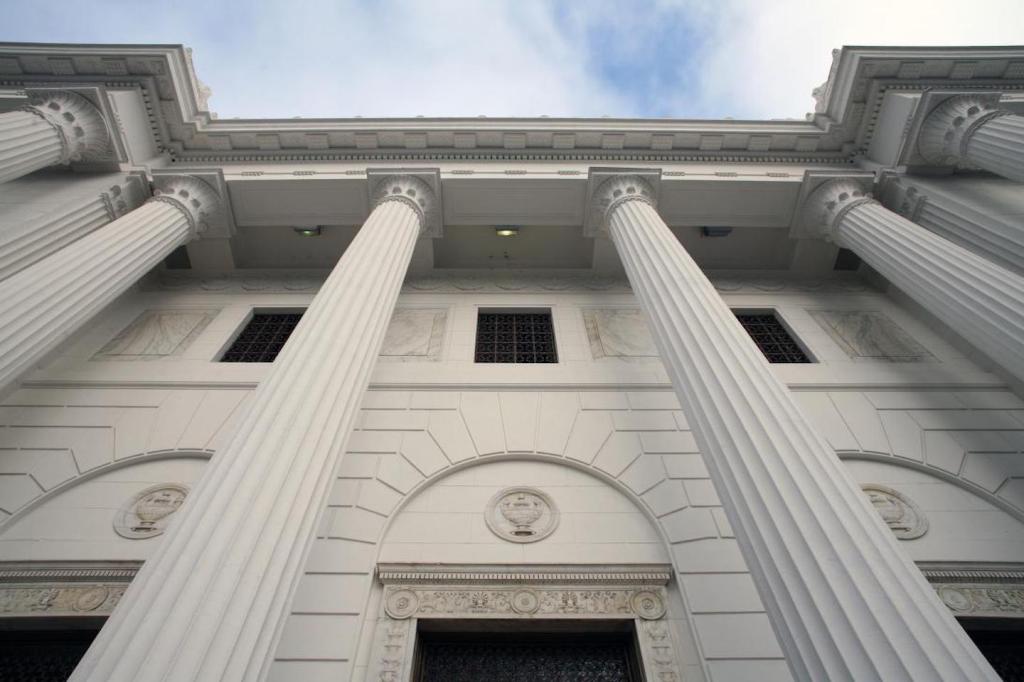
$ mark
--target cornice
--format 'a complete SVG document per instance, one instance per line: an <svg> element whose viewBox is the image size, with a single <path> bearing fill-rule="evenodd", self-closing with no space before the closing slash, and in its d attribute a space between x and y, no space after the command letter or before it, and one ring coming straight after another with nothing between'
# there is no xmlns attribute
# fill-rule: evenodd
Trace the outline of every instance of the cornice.
<svg viewBox="0 0 1024 682"><path fill-rule="evenodd" d="M383 161L509 160L530 161L752 163L848 165L869 145L883 97L888 90L923 91L933 88L1011 91L1024 89L1024 47L923 48L919 47L846 47L836 52L828 80L818 91L819 107L809 120L746 121L738 120L540 118L246 119L217 120L204 106L209 90L196 78L188 49L175 45L91 45L0 43L0 86L12 87L93 85L108 88L138 88L148 108L153 136L172 162L195 165L262 162Z"/></svg>
<svg viewBox="0 0 1024 682"><path fill-rule="evenodd" d="M655 585L666 585L672 577L672 566L659 564L643 565L522 565L456 565L404 564L379 564L376 570L378 580L385 585L400 583L405 584L500 584L618 585L632 584Z"/></svg>

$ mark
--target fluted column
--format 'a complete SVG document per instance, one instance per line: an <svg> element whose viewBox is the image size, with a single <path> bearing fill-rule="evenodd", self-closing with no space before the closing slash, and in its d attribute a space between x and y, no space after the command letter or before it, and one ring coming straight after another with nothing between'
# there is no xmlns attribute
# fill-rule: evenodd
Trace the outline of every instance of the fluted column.
<svg viewBox="0 0 1024 682"><path fill-rule="evenodd" d="M1024 190L1010 181L994 178L953 178L931 179L893 175L884 178L880 194L883 204L909 220L1024 277Z"/></svg>
<svg viewBox="0 0 1024 682"><path fill-rule="evenodd" d="M264 680L333 475L339 463L421 229L436 216L431 189L419 178L394 176L378 185L375 208L332 272L252 398L252 404L230 443L213 458L153 556L148 560L71 678L79 682L230 680Z"/></svg>
<svg viewBox="0 0 1024 682"><path fill-rule="evenodd" d="M799 680L997 680L997 676L937 598L921 574L896 546L896 541L825 441L812 429L754 344L704 275L656 212L650 187L638 176L608 179L597 191L597 203L605 208L606 223L634 290L648 317L659 350L795 676Z"/></svg>
<svg viewBox="0 0 1024 682"><path fill-rule="evenodd" d="M203 229L205 216L218 202L216 194L204 182L182 176L169 192L154 197L144 205L0 282L0 389L7 387L99 311L128 289L175 248Z"/></svg>
<svg viewBox="0 0 1024 682"><path fill-rule="evenodd" d="M86 155L103 152L110 143L107 129L100 111L84 98L71 92L49 91L36 97L37 101L18 110L0 114L0 184L48 166L80 160Z"/></svg>
<svg viewBox="0 0 1024 682"><path fill-rule="evenodd" d="M1024 380L1024 278L894 213L866 195L860 187L846 180L838 179L824 184L811 194L802 210L808 225L817 224L827 238L855 253L902 291L1017 378Z"/></svg>
<svg viewBox="0 0 1024 682"><path fill-rule="evenodd" d="M45 197L39 197L0 215L0 282L140 206L148 194L145 178L140 175L121 175L76 179L73 185L64 185L61 190ZM27 183L34 189L38 179L9 183L6 189Z"/></svg>
<svg viewBox="0 0 1024 682"><path fill-rule="evenodd" d="M919 141L919 150L926 161L936 165L950 165L963 164L977 167L1018 182L1024 182L1024 117L999 108L994 97L981 95L962 95L947 100L930 112L922 125Z"/></svg>

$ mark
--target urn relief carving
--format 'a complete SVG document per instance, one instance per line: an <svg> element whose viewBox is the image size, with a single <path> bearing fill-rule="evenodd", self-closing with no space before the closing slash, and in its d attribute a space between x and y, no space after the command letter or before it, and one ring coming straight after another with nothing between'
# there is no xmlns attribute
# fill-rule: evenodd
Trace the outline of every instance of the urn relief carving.
<svg viewBox="0 0 1024 682"><path fill-rule="evenodd" d="M114 530L123 537L131 539L144 539L157 536L163 533L171 515L180 507L188 493L188 487L178 484L158 484L142 491L128 501L119 511L114 520Z"/></svg>
<svg viewBox="0 0 1024 682"><path fill-rule="evenodd" d="M488 528L497 536L508 541L522 543L536 542L550 535L557 528L559 515L557 509L549 496L537 489L525 487L515 487L502 490L492 498L487 507L485 517Z"/></svg>
<svg viewBox="0 0 1024 682"><path fill-rule="evenodd" d="M905 495L889 487L876 484L866 484L861 486L876 510L897 538L901 540L912 540L922 536L928 531L928 521L919 507Z"/></svg>

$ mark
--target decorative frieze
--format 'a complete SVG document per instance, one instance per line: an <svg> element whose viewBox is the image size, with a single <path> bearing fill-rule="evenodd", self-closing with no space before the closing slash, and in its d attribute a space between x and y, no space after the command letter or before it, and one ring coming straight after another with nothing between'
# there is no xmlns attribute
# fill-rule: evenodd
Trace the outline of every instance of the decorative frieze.
<svg viewBox="0 0 1024 682"><path fill-rule="evenodd" d="M639 590L624 588L588 588L543 586L527 587L511 584L506 586L452 587L416 586L388 586L385 591L384 608L387 615L395 619L455 617L468 618L510 618L522 616L541 618L638 618L650 620L661 618L665 613L665 594L662 588L650 588Z"/></svg>
<svg viewBox="0 0 1024 682"><path fill-rule="evenodd" d="M935 589L945 605L957 616L994 617L1024 617L1024 586L1010 587L986 585L936 584Z"/></svg>
<svg viewBox="0 0 1024 682"><path fill-rule="evenodd" d="M118 603L139 568L139 562L107 564L62 563L49 565L32 563L0 565L0 614L4 617L76 616L108 615Z"/></svg>
<svg viewBox="0 0 1024 682"><path fill-rule="evenodd" d="M412 642L419 619L472 620L486 619L577 620L632 620L636 626L642 664L648 679L666 682L682 680L668 612L667 583L671 576L671 568L665 565L611 566L432 566L413 564L378 565L378 577L384 586L381 615L378 620L368 679L383 682L396 682L409 679L412 659Z"/></svg>
<svg viewBox="0 0 1024 682"><path fill-rule="evenodd" d="M11 616L45 615L52 616L83 615L108 615L117 604L127 588L127 584L94 584L90 585L56 586L44 585L21 585L0 587L0 614Z"/></svg>
<svg viewBox="0 0 1024 682"><path fill-rule="evenodd" d="M630 294L631 290L628 280L624 277L563 270L460 270L436 270L427 276L410 275L403 283L402 294L444 294L468 292L482 293L601 292L611 294ZM327 275L327 271L311 270L282 270L266 271L255 270L246 272L224 273L206 277L167 271L153 273L143 284L145 289L196 292L206 291L229 294L257 292L266 293L316 293ZM733 294L818 293L858 293L867 291L871 288L856 275L831 278L803 278L799 279L759 277L744 278L732 276L710 277L718 292Z"/></svg>

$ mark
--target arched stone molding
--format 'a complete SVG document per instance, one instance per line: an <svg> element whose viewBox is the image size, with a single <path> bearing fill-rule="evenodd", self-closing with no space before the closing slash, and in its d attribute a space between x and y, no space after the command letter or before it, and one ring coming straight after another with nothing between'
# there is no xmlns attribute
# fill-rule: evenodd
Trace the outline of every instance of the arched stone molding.
<svg viewBox="0 0 1024 682"><path fill-rule="evenodd" d="M787 667L709 479L672 393L666 391L610 392L369 391L358 429L354 432L300 582L276 654L270 679L288 679L314 667L323 674L362 680L363 673L352 669L367 662L373 633L363 628L364 618L377 612L377 602L323 597L352 590L369 596L382 540L399 512L422 490L470 467L513 460L559 464L588 474L631 500L668 549L684 601L694 595L700 603L686 610L699 642L718 638L710 631L728 622L753 635L685 657L696 668L682 672L695 680L752 666L783 674ZM482 524L486 499L479 510Z"/></svg>
<svg viewBox="0 0 1024 682"><path fill-rule="evenodd" d="M39 482L39 475L27 465L24 472L7 475L18 475L27 477L34 481L39 488L39 493L12 510L6 510L10 515L0 519L0 536L8 528L31 511L41 506L51 499L83 483L116 470L133 466L145 462L173 459L191 458L207 460L214 454L212 450L197 448L180 448L136 453L127 457L84 471L48 488ZM0 458L5 453L0 452Z"/></svg>
<svg viewBox="0 0 1024 682"><path fill-rule="evenodd" d="M938 467L924 463L907 460L891 453L859 451L840 451L836 454L843 460L863 460L881 462L892 466L910 469L927 474L956 486L984 500L995 507L1009 514L1016 519L1024 524L1024 508L992 492L975 482L961 475L955 474Z"/></svg>
<svg viewBox="0 0 1024 682"><path fill-rule="evenodd" d="M889 461L930 473L979 495L1019 518L1024 518L1024 429L1024 403L1010 391L966 390L957 392L917 391L793 391L794 399L841 458L862 458Z"/></svg>

